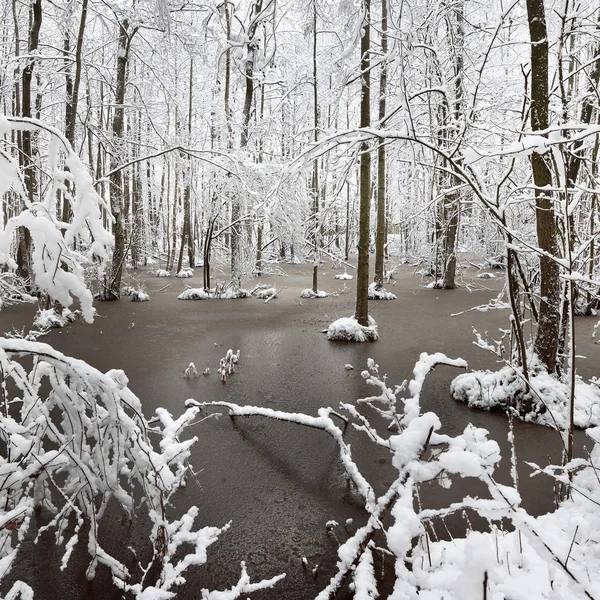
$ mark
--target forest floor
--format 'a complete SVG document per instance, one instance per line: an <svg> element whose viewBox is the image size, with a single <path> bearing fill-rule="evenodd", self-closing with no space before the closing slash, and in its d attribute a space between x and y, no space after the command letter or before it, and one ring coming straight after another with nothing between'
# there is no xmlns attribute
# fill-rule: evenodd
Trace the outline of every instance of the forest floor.
<svg viewBox="0 0 600 600"><path fill-rule="evenodd" d="M201 287L202 268L191 279L155 278L154 269L130 272L128 277L144 285L151 301L97 303L98 317L93 325L73 324L39 339L67 354L84 360L100 370L122 368L130 379L130 388L141 398L147 417L161 405L176 415L184 411L184 400L227 401L315 415L318 408L356 400L376 392L359 375L372 357L393 385L409 378L420 352L442 352L451 358L466 358L471 369L498 368L495 357L474 346L473 328L497 340L500 328L508 328L508 310L477 311L451 316L494 299L503 284L503 271L494 271L496 279L479 279L472 266L464 272L461 287L448 291L424 288L431 279L422 279L411 265L400 266L387 288L399 297L394 301L373 301L369 310L379 325L380 341L370 344L329 343L323 331L336 318L353 315L355 280L334 280L337 270L328 261L320 272L319 289L338 294L324 299L299 299L301 290L311 286L311 265L278 265L288 276L262 276L246 286L266 282L282 292L268 303L259 299L182 301L176 299L186 286ZM338 543L365 520L359 497L347 485L333 441L323 432L255 417L232 420L225 416L196 424L188 434L199 436L190 461L198 473L177 496L175 510L197 504L202 524L220 526L231 520L232 526L209 551L208 565L188 571L188 582L176 596L182 600L199 598L199 588L226 589L239 579L239 562L245 560L253 581L285 572L288 576L273 589L251 595L254 600L310 600L325 586L334 570ZM89 585L84 576L86 554L83 545L66 573L61 573L51 539L30 550L30 557L14 570L36 590L36 600L120 599L103 572ZM422 395L422 408L438 413L446 433L461 432L469 422L487 429L504 451L497 479L510 483L508 425L505 415L471 410L450 398L449 383L460 371L442 366L429 376ZM543 465L561 460L557 433L551 429L519 422L514 425L523 504L535 516L552 510L555 502L550 478L531 477L525 459ZM347 430L355 459L378 493L387 488L393 475L389 456L380 452L359 432ZM579 361L578 372L585 378L598 374L600 348L591 337L596 318L578 318L578 354L588 358ZM462 483L447 490L436 484L421 490L424 506L443 506L479 489ZM32 306L19 306L0 312L0 330L5 331L31 323ZM107 545L134 545L141 533L128 528L116 514ZM242 351L235 373L222 384L216 371L228 348ZM464 531L468 521L461 514L435 531L441 539ZM182 374L191 361L201 373L208 363L211 375L188 380ZM325 524L333 519L341 525L328 532ZM586 439L583 433L577 432L579 452ZM307 559L309 569L303 568L302 557ZM350 598L347 590L338 598Z"/></svg>

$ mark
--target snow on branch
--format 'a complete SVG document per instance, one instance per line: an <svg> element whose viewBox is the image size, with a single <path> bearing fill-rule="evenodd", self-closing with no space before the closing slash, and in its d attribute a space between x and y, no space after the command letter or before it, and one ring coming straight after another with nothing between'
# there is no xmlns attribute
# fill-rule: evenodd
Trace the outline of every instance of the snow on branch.
<svg viewBox="0 0 600 600"><path fill-rule="evenodd" d="M120 369L102 373L80 360L68 357L45 344L16 339L0 339L0 368L3 374L0 419L0 439L7 452L0 459L0 471L4 474L0 483L0 580L8 573L13 563L19 559L21 541L29 529L35 508L47 509L54 517L37 532L37 539L44 531L55 531L57 545L63 547L62 568L66 567L80 536L86 535L90 561L87 574L92 579L99 564L109 567L115 584L140 600L155 600L174 597L171 589L185 582L184 573L191 566L205 564L208 549L229 526L193 528L199 510L193 506L180 519L170 520L167 513L168 500L186 481L190 449L197 438L183 440L180 435L195 420L199 409L191 406L177 419L164 409L158 409L153 423L144 418L140 401L128 387L127 377ZM131 519L140 497L147 508L152 527L150 536L153 549L152 563L161 565L156 581L145 581L151 569L140 567L143 576L137 584L130 583L131 574L121 558L111 555L100 546L99 536L108 502L114 500ZM24 584L13 590L13 598L19 593L26 598L29 588ZM32 367L26 368L15 357L32 357ZM235 598L252 588L239 585L239 594L226 597ZM252 586L271 586L276 581L270 580ZM87 535L82 528L86 521L90 525Z"/></svg>
<svg viewBox="0 0 600 600"><path fill-rule="evenodd" d="M16 233L21 226L28 229L31 235L33 283L67 308L75 296L81 304L84 319L90 323L93 319L92 295L85 282L84 266L97 262L100 272L113 244L112 236L104 227L100 211L103 201L95 191L92 179L87 169L60 131L35 119L0 116L0 135L7 136L14 130L25 130L49 133L48 152L46 170L51 177L44 200L37 202L30 202L25 191L18 164L3 151L0 155L0 194L13 190L21 199L23 208L21 212L8 220L5 227L0 230L0 263L14 270L16 265L11 255L11 247ZM69 201L72 219L69 224L58 220L55 209L57 192L61 192L64 198ZM62 155L63 167L59 160Z"/></svg>

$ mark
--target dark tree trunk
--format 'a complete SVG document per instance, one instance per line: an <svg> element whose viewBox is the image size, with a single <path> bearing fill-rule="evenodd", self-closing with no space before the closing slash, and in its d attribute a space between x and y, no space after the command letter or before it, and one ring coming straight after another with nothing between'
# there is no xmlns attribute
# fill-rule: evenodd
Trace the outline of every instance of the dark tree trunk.
<svg viewBox="0 0 600 600"><path fill-rule="evenodd" d="M549 104L548 75L548 43L544 4L543 0L526 0L531 46L531 126L533 131L547 130L549 122L548 114ZM557 351L560 328L560 275L558 263L544 254L540 259L540 275L541 281L539 319L537 332L534 344L534 351L551 373L557 369ZM537 240L541 250L555 257L559 255L558 237L552 196L548 190L552 185L552 175L549 165L543 155L534 152L531 158L533 180L535 187Z"/></svg>
<svg viewBox="0 0 600 600"><path fill-rule="evenodd" d="M125 232L123 218L123 187L122 170L115 170L110 177L110 205L113 222L112 228L115 242L109 281L105 291L105 299L111 300L120 298L120 289L125 257ZM126 18L120 25L119 38L119 50L117 58L117 73L115 99L115 105L112 126L112 138L117 150L111 160L111 171L117 168L120 155L118 151L122 150L124 126L124 107L127 67L131 37L129 33L129 23Z"/></svg>
<svg viewBox="0 0 600 600"><path fill-rule="evenodd" d="M371 166L370 146L364 142L361 146L360 169L360 198L357 279L355 317L360 325L368 326L369 247L370 241ZM363 0L364 17L361 41L361 87L360 128L367 128L370 124L370 0Z"/></svg>
<svg viewBox="0 0 600 600"><path fill-rule="evenodd" d="M375 266L374 281L378 291L383 288L385 253L386 223L386 146L380 139L377 155L377 221L375 251ZM382 65L379 84L379 121L381 125L386 113L387 70L386 57L388 50L387 25L387 0L381 0L381 49L384 61Z"/></svg>

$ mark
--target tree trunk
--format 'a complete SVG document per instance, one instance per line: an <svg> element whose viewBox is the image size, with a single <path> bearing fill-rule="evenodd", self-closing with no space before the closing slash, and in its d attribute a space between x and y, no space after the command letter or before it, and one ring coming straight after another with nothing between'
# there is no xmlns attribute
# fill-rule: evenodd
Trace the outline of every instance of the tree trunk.
<svg viewBox="0 0 600 600"><path fill-rule="evenodd" d="M113 234L115 242L110 273L110 279L105 290L105 300L120 299L120 290L125 258L125 232L123 218L123 188L122 171L118 170L110 174L110 206L113 219ZM129 21L125 18L120 25L119 38L119 51L117 57L117 73L114 111L112 125L112 138L117 150L122 150L124 125L124 106L127 68L131 37L129 33ZM121 153L115 153L111 160L111 171L117 168Z"/></svg>
<svg viewBox="0 0 600 600"><path fill-rule="evenodd" d="M543 0L526 0L531 46L531 126L533 131L546 130L548 126L549 93L548 88L548 43L544 4ZM543 254L540 258L540 275L541 281L539 319L537 332L534 344L534 351L551 373L557 369L557 350L560 327L560 274L558 265L553 258ZM559 252L552 195L548 190L552 185L552 174L544 156L534 152L531 157L532 174L535 187L536 213L536 224L538 244L542 251L558 258Z"/></svg>
<svg viewBox="0 0 600 600"><path fill-rule="evenodd" d="M377 291L383 289L385 252L386 222L386 149L383 138L379 142L377 157L377 221L375 251L375 270L374 279ZM388 50L387 25L387 0L381 0L381 48L383 59L380 76L379 87L379 121L381 127L386 111L387 69L386 57Z"/></svg>
<svg viewBox="0 0 600 600"><path fill-rule="evenodd" d="M313 159L312 190L313 201L312 206L312 225L313 233L312 237L313 245L314 257L312 277L312 289L315 294L318 292L318 271L320 259L319 212L319 165L318 158ZM319 112L318 102L317 57L317 17L316 0L313 0L312 5L313 12L312 29L312 46L313 54L312 58L313 68L313 141L318 142Z"/></svg>
<svg viewBox="0 0 600 600"><path fill-rule="evenodd" d="M358 252L356 302L355 316L359 324L363 326L368 326L369 247L370 243L371 161L370 150L368 143L363 143L361 147L360 166L360 196ZM361 128L369 127L370 121L370 0L363 0L363 8L364 12L361 42L361 60L360 64L361 74L361 90L360 123Z"/></svg>
<svg viewBox="0 0 600 600"><path fill-rule="evenodd" d="M29 16L30 24L28 50L30 55L22 73L22 87L21 113L23 117L31 117L31 85L35 63L35 59L31 57L38 49L40 31L42 20L42 0L36 0L30 3L30 11ZM33 158L32 131L22 131L21 136L21 152L25 186L29 202L33 202L37 192L37 180ZM29 280L31 268L31 237L28 229L20 227L18 231L17 266L17 274L25 280Z"/></svg>

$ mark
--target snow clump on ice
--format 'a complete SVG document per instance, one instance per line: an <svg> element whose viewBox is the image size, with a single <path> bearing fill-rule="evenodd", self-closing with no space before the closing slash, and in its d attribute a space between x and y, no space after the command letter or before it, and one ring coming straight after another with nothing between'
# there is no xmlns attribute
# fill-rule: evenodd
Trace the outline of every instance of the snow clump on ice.
<svg viewBox="0 0 600 600"><path fill-rule="evenodd" d="M372 317L369 317L369 326L363 326L359 324L355 317L343 317L333 322L329 327L327 331L327 339L333 341L352 341L359 342L376 341L378 338L378 328L376 323Z"/></svg>
<svg viewBox="0 0 600 600"><path fill-rule="evenodd" d="M181 278L190 278L194 276L194 272L193 269L189 268L182 268L176 275L176 277Z"/></svg>
<svg viewBox="0 0 600 600"><path fill-rule="evenodd" d="M316 291L318 292L314 292L311 288L306 288L308 289L303 289L300 294L301 299L302 298L325 298L329 296L330 294L326 292L319 290Z"/></svg>
<svg viewBox="0 0 600 600"><path fill-rule="evenodd" d="M398 297L394 294L385 290L385 288L377 289L376 284L374 282L369 285L368 292L368 298L372 300L394 300Z"/></svg>
<svg viewBox="0 0 600 600"><path fill-rule="evenodd" d="M268 288L258 289L254 294L254 296L259 299L269 299L273 297L277 297L277 292L275 288L273 287L266 287Z"/></svg>
<svg viewBox="0 0 600 600"><path fill-rule="evenodd" d="M477 371L460 375L453 380L451 386L451 394L455 399L466 403L471 407L489 410L496 408L514 413L520 419L542 425L564 428L568 422L569 398L569 384L548 373L538 359L534 359L529 355L530 386L533 391L526 394L526 387L521 368L508 366L496 371ZM586 428L600 425L600 382L594 379L588 384L578 377L575 383L575 408L574 422L577 427Z"/></svg>
<svg viewBox="0 0 600 600"><path fill-rule="evenodd" d="M340 280L352 280L353 278L354 277L346 272L340 274L336 274L334 278Z"/></svg>
<svg viewBox="0 0 600 600"><path fill-rule="evenodd" d="M183 300L203 300L209 298L209 294L208 294L201 288L188 288L182 292L176 299Z"/></svg>
<svg viewBox="0 0 600 600"><path fill-rule="evenodd" d="M141 290L134 290L134 291L131 295L131 300L137 302L145 302L150 300L149 296L145 291Z"/></svg>

